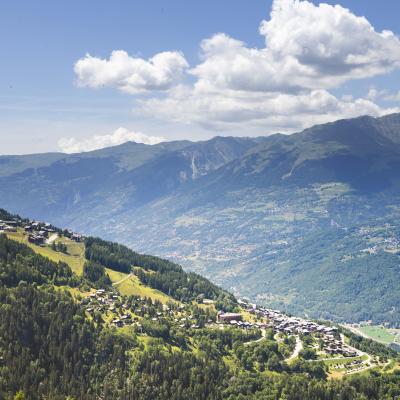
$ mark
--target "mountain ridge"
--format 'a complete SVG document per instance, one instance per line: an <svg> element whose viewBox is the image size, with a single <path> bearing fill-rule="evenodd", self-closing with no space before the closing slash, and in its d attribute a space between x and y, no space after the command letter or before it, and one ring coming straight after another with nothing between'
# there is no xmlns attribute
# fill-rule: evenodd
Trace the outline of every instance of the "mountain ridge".
<svg viewBox="0 0 400 400"><path fill-rule="evenodd" d="M113 150L103 150L107 158L90 157L71 163L62 163L41 169L0 178L0 197L4 206L21 213L110 239L114 238L132 247L177 261L189 269L199 272L238 294L244 294L269 304L285 305L288 311L304 312L317 317L321 316L317 302L310 304L303 295L301 284L318 298L324 292L322 270L335 271L338 265L346 266L350 280L356 280L361 256L378 268L381 262L385 266L382 279L389 279L397 262L396 248L386 248L385 241L397 242L398 234L396 230L400 215L398 204L400 159L400 113L380 118L362 117L319 125L292 135L278 134L261 138L218 138L198 143L178 143L179 148L148 158L132 169L121 169L116 160L109 156ZM361 295L354 299L354 309L346 308L350 286L336 285L327 298L322 315L351 322L367 317L380 323L397 324L400 319L397 312L400 300L395 293L383 302L381 295L372 291L371 307L367 308ZM309 251L325 264L322 268L300 250L314 236L320 241L326 234L333 241L322 252L316 247ZM371 225L381 233L375 237L362 233L347 236L351 246L342 251L339 258L333 256L343 239L330 233L368 229ZM312 285L306 284L302 269L312 268L316 278ZM373 282L364 278L365 294L371 289ZM378 255L368 254L369 248L376 248Z"/></svg>

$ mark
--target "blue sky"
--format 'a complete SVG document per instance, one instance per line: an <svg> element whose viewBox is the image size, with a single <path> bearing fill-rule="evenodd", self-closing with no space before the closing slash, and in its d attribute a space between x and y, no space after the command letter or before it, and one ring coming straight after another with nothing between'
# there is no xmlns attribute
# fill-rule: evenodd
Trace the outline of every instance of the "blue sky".
<svg viewBox="0 0 400 400"><path fill-rule="evenodd" d="M260 76L258 82L249 81L248 71L234 73L221 67L220 75L216 76L215 68L219 70L221 61L226 56L228 68L231 55L226 49L233 39L246 43L239 48L247 58L249 48L264 49L266 40L258 31L261 21L270 19L272 1L245 1L229 0L192 2L180 0L138 2L130 1L41 1L37 2L13 0L0 2L0 48L2 56L0 82L0 154L11 154L66 150L86 150L91 148L91 141L109 144L135 137L138 132L168 140L184 138L199 140L219 134L248 135L268 134L275 131L298 130L314 122L323 122L324 106L331 117L342 116L343 109L353 107L358 98L369 99L374 105L360 102L354 106L351 116L364 111L379 115L400 106L400 72L394 55L388 62L393 67L375 73L376 64L364 72L365 78L358 80L356 70L343 77L333 86L326 83L330 76L319 76L314 80L322 82L316 87L310 86L310 76L305 76L296 89L264 87L263 83L270 75ZM182 68L182 82L167 78L161 89L147 86L138 93L136 86L128 92L121 89L119 78L105 81L96 87L86 80L88 74L99 83L99 71L90 67L96 59L108 60L113 50L124 50L132 58L145 61L157 54L166 51L175 51L182 55L188 66ZM400 1L392 0L381 2L369 2L362 0L342 0L339 4L347 8L356 16L365 16L376 32L389 29L399 36ZM293 121L283 121L283 117L272 120L262 114L276 114L276 92L296 102L301 98L301 105L293 104ZM225 33L218 45L222 55L200 56L200 42L218 33ZM85 79L78 85L79 76L73 68L76 62L88 53L93 57L84 66ZM346 104L334 104L335 112L328 109L336 100L326 97L325 91L339 100L345 95ZM211 84L206 93L195 89L196 82ZM322 110L317 119L311 109L314 105ZM111 136L121 126L125 130L117 137ZM184 93L176 94L176 88L184 84ZM397 54L396 42L387 45ZM194 74L189 70L200 65L199 71ZM101 139L93 139L94 135L108 137ZM223 109L223 99L230 100ZM313 37L312 47L319 41ZM333 6L339 2L326 1ZM251 103L257 111L252 113ZM370 56L380 57L379 52Z"/></svg>

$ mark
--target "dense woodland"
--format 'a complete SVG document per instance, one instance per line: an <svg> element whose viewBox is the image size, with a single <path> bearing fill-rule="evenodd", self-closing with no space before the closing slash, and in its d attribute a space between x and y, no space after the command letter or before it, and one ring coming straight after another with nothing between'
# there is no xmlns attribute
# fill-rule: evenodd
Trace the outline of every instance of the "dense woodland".
<svg viewBox="0 0 400 400"><path fill-rule="evenodd" d="M178 400L189 399L328 399L396 399L400 394L400 374L383 375L377 374L348 378L343 381L326 381L320 371L309 371L306 361L267 378L253 368L251 364L258 363L265 364L267 369L274 371L283 367L276 344L265 342L248 349L242 345L239 338L212 338L207 334L198 333L204 343L197 354L184 350L175 351L160 339L155 338L145 349L134 337L122 336L111 330L87 321L82 311L69 296L58 292L51 288L46 289L22 283L14 288L1 287L1 305L0 347L1 351L0 386L0 397L6 399L21 391L29 399L49 398L54 399L65 399L67 395L77 399L94 399L101 395L108 399L137 399L141 400L168 399ZM235 373L229 370L222 360L221 354L226 346L233 346L244 364L243 371Z"/></svg>
<svg viewBox="0 0 400 400"><path fill-rule="evenodd" d="M327 381L323 363L310 363L301 359L290 366L283 360L295 345L290 339L278 344L270 331L265 340L259 342L247 343L260 337L260 331L247 332L231 329L221 331L203 328L183 334L174 330L166 323L144 323L142 329L148 339L144 344L138 332L123 333L95 318L89 318L80 304L62 287L76 287L92 284L99 286L109 284L103 266L114 267L113 260L140 268L145 275L139 273L139 277L154 287L162 283L157 280L150 283L149 276L167 276L160 288L178 298L192 299L202 294L218 300L218 296L230 296L202 278L194 274L187 274L172 264L162 262L157 270L157 258L137 255L133 256L123 248L94 239L88 239L89 244L83 278L76 276L66 264L53 262L35 253L25 245L17 243L0 234L0 399L46 399L63 400L67 399L160 400L266 400L333 400L400 399L400 372L385 374L373 372L358 376L354 375L339 381ZM385 347L362 338L349 336L356 346L367 350L372 354L392 356ZM158 306L149 300L147 312L154 313ZM209 318L204 310L193 308L200 318ZM236 368L232 367L226 359L233 356L237 361ZM178 293L179 283L186 289L185 295ZM128 301L134 304L137 300L132 296ZM178 286L171 284L178 279Z"/></svg>

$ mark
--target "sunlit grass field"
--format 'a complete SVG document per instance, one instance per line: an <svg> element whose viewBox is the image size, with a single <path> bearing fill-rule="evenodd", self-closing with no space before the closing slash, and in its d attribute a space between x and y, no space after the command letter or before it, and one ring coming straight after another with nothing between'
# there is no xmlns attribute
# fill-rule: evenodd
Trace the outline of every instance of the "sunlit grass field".
<svg viewBox="0 0 400 400"><path fill-rule="evenodd" d="M85 261L84 252L84 243L77 243L65 237L56 239L56 242L63 242L67 247L67 254L53 250L50 245L38 246L29 242L28 241L28 235L20 228L18 228L17 232L8 232L7 235L9 238L25 244L32 248L35 252L56 262L62 261L68 264L77 275L82 275L83 271L83 266Z"/></svg>

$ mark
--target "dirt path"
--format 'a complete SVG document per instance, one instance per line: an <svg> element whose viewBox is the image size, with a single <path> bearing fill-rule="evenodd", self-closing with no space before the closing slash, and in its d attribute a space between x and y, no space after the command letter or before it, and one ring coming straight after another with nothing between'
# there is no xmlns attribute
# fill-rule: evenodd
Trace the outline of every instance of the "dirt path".
<svg viewBox="0 0 400 400"><path fill-rule="evenodd" d="M130 274L118 281L112 284L112 286L116 286L127 280L132 277L133 273L130 273Z"/></svg>

